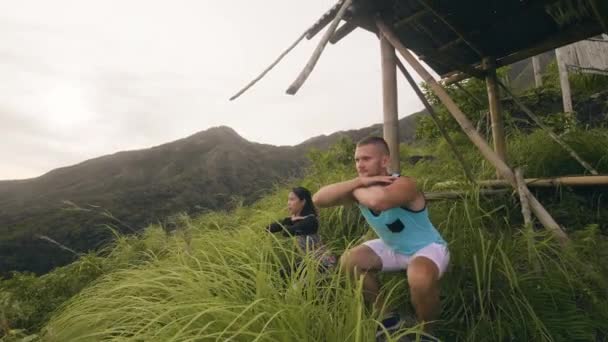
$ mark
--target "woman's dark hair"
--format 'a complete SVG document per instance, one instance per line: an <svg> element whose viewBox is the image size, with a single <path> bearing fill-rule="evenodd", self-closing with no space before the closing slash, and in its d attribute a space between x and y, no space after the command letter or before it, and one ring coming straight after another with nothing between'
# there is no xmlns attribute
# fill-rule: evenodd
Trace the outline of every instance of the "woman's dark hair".
<svg viewBox="0 0 608 342"><path fill-rule="evenodd" d="M303 187L294 187L291 191L301 200L305 200L304 206L299 216L306 216L312 214L316 216L317 215L317 211L313 203L311 194L309 190Z"/></svg>

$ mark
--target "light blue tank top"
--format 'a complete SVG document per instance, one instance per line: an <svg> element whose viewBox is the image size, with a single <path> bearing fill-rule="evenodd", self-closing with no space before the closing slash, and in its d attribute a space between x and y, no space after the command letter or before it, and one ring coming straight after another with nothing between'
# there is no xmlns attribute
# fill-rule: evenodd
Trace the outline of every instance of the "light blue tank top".
<svg viewBox="0 0 608 342"><path fill-rule="evenodd" d="M377 215L365 206L358 204L358 206L366 220L383 242L396 252L407 255L411 255L415 253L419 250L432 243L436 243L446 245L445 241L431 222L428 215L428 211L426 207L419 211L414 211L404 208L392 208L381 212Z"/></svg>

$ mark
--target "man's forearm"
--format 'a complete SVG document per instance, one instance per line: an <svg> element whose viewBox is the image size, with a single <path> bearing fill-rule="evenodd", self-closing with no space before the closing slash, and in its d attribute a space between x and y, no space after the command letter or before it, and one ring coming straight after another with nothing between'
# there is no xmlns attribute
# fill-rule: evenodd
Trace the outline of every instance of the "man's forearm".
<svg viewBox="0 0 608 342"><path fill-rule="evenodd" d="M314 204L319 207L329 207L347 203L353 200L352 194L354 190L362 186L363 185L358 177L350 180L325 186L314 194L313 199Z"/></svg>
<svg viewBox="0 0 608 342"><path fill-rule="evenodd" d="M373 210L381 211L386 209L382 205L382 201L385 195L385 191L383 186L371 186L367 187L360 187L353 191L353 195L356 201L365 206Z"/></svg>

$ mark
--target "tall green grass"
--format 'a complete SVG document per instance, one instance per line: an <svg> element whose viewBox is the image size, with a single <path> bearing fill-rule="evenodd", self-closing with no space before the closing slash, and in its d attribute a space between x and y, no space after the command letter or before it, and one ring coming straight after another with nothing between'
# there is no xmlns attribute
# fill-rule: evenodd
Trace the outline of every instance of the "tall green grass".
<svg viewBox="0 0 608 342"><path fill-rule="evenodd" d="M360 283L351 281L338 270L321 274L316 261L300 253L291 239L269 234L264 229L269 222L283 215L289 184L285 184L251 206L241 206L228 212L212 212L199 217L175 216L171 227L152 226L137 236L118 236L113 248L49 274L56 281L44 283L75 295L66 301L55 292L43 292L56 297L46 310L53 314L37 319L45 326L29 338L44 341L374 341L379 313L368 310L362 301ZM596 189L594 195L577 193L569 189L539 194L540 201L548 204L573 239L573 244L564 250L538 226L523 227L517 197L508 193L500 197L485 198L475 189L463 184L464 176L447 148L440 142L415 152L433 155L437 159L404 166L403 173L417 177L422 189L431 190L440 184L471 190L461 200L430 203L431 218L448 242L451 253L451 265L442 282L442 313L435 335L446 341L602 341L608 338L608 247L605 231L608 214L599 198L606 193ZM338 256L347 248L373 236L354 207L321 210L321 236ZM330 151L311 154L313 164L307 177L297 182L314 190L325 184L354 177L351 142L343 141ZM564 155L560 150L548 148L544 136L513 136L509 145L514 164L526 167L529 175L538 176L559 173L559 167L534 167ZM413 315L404 273L381 275L390 305L408 315ZM579 150L602 171L606 172L600 132L581 132ZM462 150L479 178L493 176L493 169L485 164L466 140L455 136ZM11 306L30 304L30 312L44 300L40 297L28 302L27 295L41 289L38 282L19 296L18 278L10 288L2 285L11 296ZM78 288L61 287L81 270L86 270ZM17 340L17 334L5 335L3 341ZM531 139L541 142L537 147L525 143ZM404 330L392 335L393 340L408 332ZM412 149L404 148L404 158ZM580 171L574 167L567 172Z"/></svg>

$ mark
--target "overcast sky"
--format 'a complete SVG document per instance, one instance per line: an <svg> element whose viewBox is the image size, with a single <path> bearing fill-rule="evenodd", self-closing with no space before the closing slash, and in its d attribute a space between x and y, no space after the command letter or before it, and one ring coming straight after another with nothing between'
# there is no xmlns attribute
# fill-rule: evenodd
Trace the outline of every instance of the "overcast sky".
<svg viewBox="0 0 608 342"><path fill-rule="evenodd" d="M248 140L278 145L292 145L314 136L347 129L360 128L382 121L379 43L374 35L362 30L356 31L336 45L328 45L315 70L296 96L285 95L285 90L304 66L322 34L311 41L304 41L258 84L235 102L227 99L258 74L335 2L328 0L266 0L262 1L160 0L22 0L0 2L0 179L15 179L35 177L58 167L70 165L95 157L119 151L150 147L182 138L213 126L228 125ZM399 116L403 117L423 107L401 78L399 84Z"/></svg>

